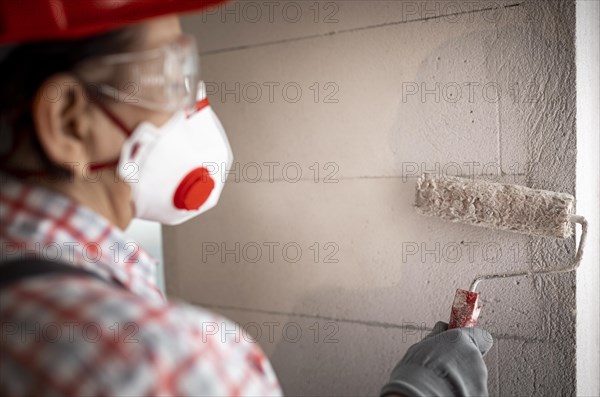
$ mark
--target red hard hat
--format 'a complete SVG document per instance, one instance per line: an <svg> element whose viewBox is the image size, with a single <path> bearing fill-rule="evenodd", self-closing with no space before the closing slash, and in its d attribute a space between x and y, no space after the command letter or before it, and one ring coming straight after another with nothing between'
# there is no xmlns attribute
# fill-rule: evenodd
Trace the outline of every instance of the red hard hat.
<svg viewBox="0 0 600 397"><path fill-rule="evenodd" d="M194 11L198 11L227 0L0 0L0 44L59 39L73 39L101 33L130 24L161 15Z"/></svg>

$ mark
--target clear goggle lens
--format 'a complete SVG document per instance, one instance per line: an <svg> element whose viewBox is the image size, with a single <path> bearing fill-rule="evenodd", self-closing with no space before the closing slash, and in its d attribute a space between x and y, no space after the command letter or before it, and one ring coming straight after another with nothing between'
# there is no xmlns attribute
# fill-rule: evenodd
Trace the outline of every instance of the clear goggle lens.
<svg viewBox="0 0 600 397"><path fill-rule="evenodd" d="M176 40L163 47L146 51L116 54L104 56L87 61L77 69L78 75L97 91L117 101L131 104L154 110L169 111L188 110L194 107L197 99L199 80L199 60L194 37L187 35L182 35Z"/></svg>

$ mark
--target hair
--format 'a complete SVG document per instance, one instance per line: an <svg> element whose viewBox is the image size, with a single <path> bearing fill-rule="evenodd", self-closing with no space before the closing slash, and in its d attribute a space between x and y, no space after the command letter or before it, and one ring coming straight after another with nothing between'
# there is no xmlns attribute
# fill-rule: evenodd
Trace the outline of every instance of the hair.
<svg viewBox="0 0 600 397"><path fill-rule="evenodd" d="M44 172L53 177L69 177L69 171L49 159L36 136L32 113L33 99L43 82L54 74L72 72L80 62L99 56L131 51L138 38L135 27L126 27L102 34L75 40L45 41L17 45L0 63L0 170L5 169L7 160L15 148L28 139L44 167Z"/></svg>

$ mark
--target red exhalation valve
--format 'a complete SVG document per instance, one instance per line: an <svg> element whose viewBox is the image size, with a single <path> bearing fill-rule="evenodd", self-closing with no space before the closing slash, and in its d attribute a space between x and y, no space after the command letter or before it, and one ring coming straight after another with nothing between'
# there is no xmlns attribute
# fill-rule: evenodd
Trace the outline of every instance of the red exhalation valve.
<svg viewBox="0 0 600 397"><path fill-rule="evenodd" d="M476 326L480 312L481 306L479 306L478 295L476 292L466 291L468 290L457 289L452 306L451 317L449 322L448 329L456 328L471 327Z"/></svg>
<svg viewBox="0 0 600 397"><path fill-rule="evenodd" d="M173 201L175 208L185 210L197 210L207 200L215 185L214 181L206 168L202 167L193 170L184 177L177 188L173 198Z"/></svg>

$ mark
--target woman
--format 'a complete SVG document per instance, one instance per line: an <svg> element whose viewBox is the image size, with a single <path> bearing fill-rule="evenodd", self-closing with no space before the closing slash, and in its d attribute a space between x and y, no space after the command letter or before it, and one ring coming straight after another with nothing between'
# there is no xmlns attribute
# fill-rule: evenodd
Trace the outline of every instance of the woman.
<svg viewBox="0 0 600 397"><path fill-rule="evenodd" d="M197 81L196 49L192 38L182 34L176 13L200 10L221 0L59 1L54 0L2 1L1 5L0 100L0 174L2 189L0 196L0 284L2 324L2 354L0 358L0 393L10 395L281 395L281 390L272 368L257 345L225 332L236 328L233 323L210 312L182 304L168 303L155 285L156 261L122 233L134 216L167 224L179 224L215 206L225 181L218 177L233 161L224 130L203 96ZM491 347L491 337L483 331L450 330L440 323L432 335L413 347L394 370L381 395L412 395L487 394L485 365L481 356Z"/></svg>

